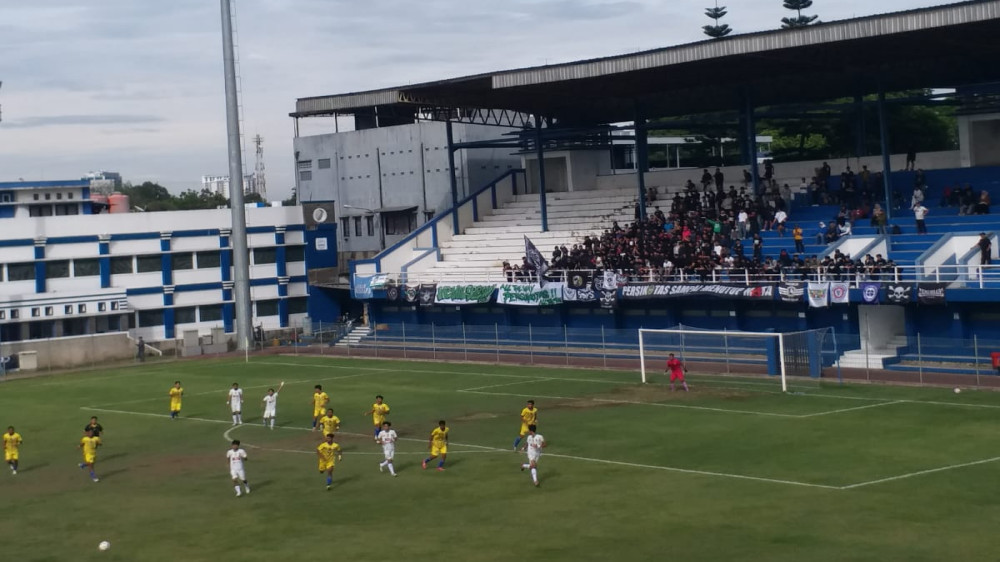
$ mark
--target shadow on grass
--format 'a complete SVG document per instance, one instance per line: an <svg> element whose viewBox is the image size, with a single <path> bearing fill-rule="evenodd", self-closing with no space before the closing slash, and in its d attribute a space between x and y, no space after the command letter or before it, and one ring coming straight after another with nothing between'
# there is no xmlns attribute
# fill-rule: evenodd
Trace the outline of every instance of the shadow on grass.
<svg viewBox="0 0 1000 562"><path fill-rule="evenodd" d="M120 474L127 473L129 469L121 468L122 469L117 469L109 471L102 471L97 473L98 478L103 479L101 480L108 478L113 477Z"/></svg>
<svg viewBox="0 0 1000 562"><path fill-rule="evenodd" d="M117 452L107 455L102 456L97 460L101 462L106 462L128 456L128 452Z"/></svg>
<svg viewBox="0 0 1000 562"><path fill-rule="evenodd" d="M29 465L25 467L18 467L18 474L23 473L32 472L44 469L51 464L47 462L37 464Z"/></svg>

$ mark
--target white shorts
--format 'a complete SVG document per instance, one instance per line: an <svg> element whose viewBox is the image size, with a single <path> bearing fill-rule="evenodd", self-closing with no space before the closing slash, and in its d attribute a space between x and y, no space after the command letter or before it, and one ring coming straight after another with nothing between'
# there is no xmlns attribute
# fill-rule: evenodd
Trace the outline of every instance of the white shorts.
<svg viewBox="0 0 1000 562"><path fill-rule="evenodd" d="M542 453L532 453L529 451L527 455L528 461L531 462L535 462L537 463L540 458L541 454Z"/></svg>
<svg viewBox="0 0 1000 562"><path fill-rule="evenodd" d="M231 409L232 413L236 413L241 412L241 403L237 402L231 404Z"/></svg>
<svg viewBox="0 0 1000 562"><path fill-rule="evenodd" d="M276 410L274 409L265 409L263 416L265 418L272 418L276 417Z"/></svg>
<svg viewBox="0 0 1000 562"><path fill-rule="evenodd" d="M245 470L243 469L231 469L230 474L232 479L235 480L246 481Z"/></svg>
<svg viewBox="0 0 1000 562"><path fill-rule="evenodd" d="M386 459L390 459L394 458L394 455L395 449L394 445L391 445L387 446L383 446L383 449L384 455Z"/></svg>

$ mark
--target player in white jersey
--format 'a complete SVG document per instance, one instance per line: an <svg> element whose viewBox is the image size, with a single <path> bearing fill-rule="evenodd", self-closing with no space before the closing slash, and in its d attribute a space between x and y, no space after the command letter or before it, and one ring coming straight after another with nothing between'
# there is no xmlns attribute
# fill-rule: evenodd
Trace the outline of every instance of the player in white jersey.
<svg viewBox="0 0 1000 562"><path fill-rule="evenodd" d="M244 462L247 458L247 453L240 446L240 440L233 440L231 444L231 449L227 451L226 456L229 462L230 470L230 475L234 485L235 493L237 497L241 496L241 482L246 494L250 494L251 490L247 481L245 473Z"/></svg>
<svg viewBox="0 0 1000 562"><path fill-rule="evenodd" d="M272 388L267 390L267 394L263 397L262 402L264 403L263 424L270 427L273 430L275 426L276 411L276 407L278 396L285 382L281 382L277 391Z"/></svg>
<svg viewBox="0 0 1000 562"><path fill-rule="evenodd" d="M234 382L231 389L229 390L226 402L230 406L234 425L238 425L242 424L242 419L241 412L243 396L243 390L239 388L238 383Z"/></svg>
<svg viewBox="0 0 1000 562"><path fill-rule="evenodd" d="M398 437L395 431L391 429L391 422L385 420L381 426L381 430L375 440L382 445L385 459L379 466L380 472L382 472L384 468L388 467L391 475L395 477L397 474L394 469L393 462L395 447L395 443Z"/></svg>
<svg viewBox="0 0 1000 562"><path fill-rule="evenodd" d="M535 486L539 486L539 482L537 470L537 465L543 448L547 446L544 437L540 434L536 433L536 425L528 425L528 436L522 449L527 451L527 455L528 463L522 464L521 470L530 469L532 479Z"/></svg>

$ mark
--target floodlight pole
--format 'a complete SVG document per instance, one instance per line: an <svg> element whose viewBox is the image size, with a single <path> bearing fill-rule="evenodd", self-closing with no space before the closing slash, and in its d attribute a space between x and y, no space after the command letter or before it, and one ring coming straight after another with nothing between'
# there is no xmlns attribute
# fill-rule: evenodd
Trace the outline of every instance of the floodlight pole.
<svg viewBox="0 0 1000 562"><path fill-rule="evenodd" d="M249 350L252 331L251 307L249 287L249 260L247 243L246 220L243 186L243 171L240 136L239 112L235 65L231 8L230 0L220 0L221 8L225 85L230 181L230 203L232 218L231 244L233 248L235 320L238 350Z"/></svg>

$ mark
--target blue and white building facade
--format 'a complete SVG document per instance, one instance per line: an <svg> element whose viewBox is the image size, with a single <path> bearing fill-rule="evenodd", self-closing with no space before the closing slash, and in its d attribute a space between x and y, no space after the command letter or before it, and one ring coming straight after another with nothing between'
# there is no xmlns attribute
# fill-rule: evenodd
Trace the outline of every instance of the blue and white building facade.
<svg viewBox="0 0 1000 562"><path fill-rule="evenodd" d="M91 199L91 179L79 180L0 182L0 219L32 217L88 215L94 212Z"/></svg>
<svg viewBox="0 0 1000 562"><path fill-rule="evenodd" d="M0 341L6 342L127 331L151 341L178 339L185 330L206 333L219 326L232 333L234 312L230 210L218 210L28 217L18 215L0 221ZM269 330L302 324L308 314L318 319L334 319L340 313L324 298L310 310L307 280L307 260L326 268L336 263L336 224L305 226L301 207L247 208L247 218L254 325Z"/></svg>

